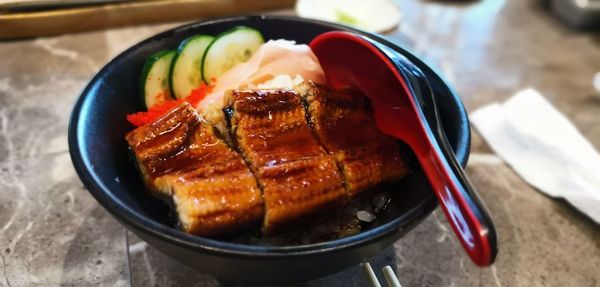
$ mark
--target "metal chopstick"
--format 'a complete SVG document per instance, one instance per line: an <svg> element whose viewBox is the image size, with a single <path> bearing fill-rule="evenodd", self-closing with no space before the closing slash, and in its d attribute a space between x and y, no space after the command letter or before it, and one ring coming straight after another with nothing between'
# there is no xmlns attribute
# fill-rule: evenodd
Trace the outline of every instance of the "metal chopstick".
<svg viewBox="0 0 600 287"><path fill-rule="evenodd" d="M371 266L368 262L365 262L360 264L364 273L367 279L367 280L369 287L381 287L381 286Z"/></svg>
<svg viewBox="0 0 600 287"><path fill-rule="evenodd" d="M393 270L390 266L385 266L383 269L384 276L388 287L402 287L398 279Z"/></svg>
<svg viewBox="0 0 600 287"><path fill-rule="evenodd" d="M369 287L382 287L376 276L371 266L368 262L365 262L360 264L367 281ZM402 287L399 281L392 268L388 265L383 268L384 277L388 287Z"/></svg>

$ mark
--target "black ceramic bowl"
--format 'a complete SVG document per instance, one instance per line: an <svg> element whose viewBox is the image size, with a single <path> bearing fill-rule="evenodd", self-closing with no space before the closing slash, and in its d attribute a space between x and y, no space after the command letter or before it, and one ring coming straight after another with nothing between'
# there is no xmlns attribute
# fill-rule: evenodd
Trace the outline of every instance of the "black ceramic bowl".
<svg viewBox="0 0 600 287"><path fill-rule="evenodd" d="M133 128L125 121L125 115L142 110L137 83L139 74L145 58L151 54L162 49L173 49L184 39L197 33L216 34L238 25L254 27L263 33L266 39L289 39L308 44L316 35L333 30L345 30L362 34L391 47L408 58L424 71L434 90L446 134L460 162L464 165L467 160L470 144L470 130L466 113L459 99L437 74L412 54L379 36L324 22L288 17L255 16L223 19L188 25L161 33L130 48L118 56L100 70L83 91L73 110L69 130L69 143L72 160L81 179L95 199L124 225L144 240L164 253L201 271L229 280L252 282L287 282L307 280L324 276L347 268L369 258L394 242L420 222L436 208L437 201L418 165L413 165L414 174L405 179L392 199L393 204L379 218L381 223L356 235L336 240L311 245L270 247L238 244L189 235L177 229L169 223L167 207L147 193L134 165L130 158L124 135Z"/></svg>

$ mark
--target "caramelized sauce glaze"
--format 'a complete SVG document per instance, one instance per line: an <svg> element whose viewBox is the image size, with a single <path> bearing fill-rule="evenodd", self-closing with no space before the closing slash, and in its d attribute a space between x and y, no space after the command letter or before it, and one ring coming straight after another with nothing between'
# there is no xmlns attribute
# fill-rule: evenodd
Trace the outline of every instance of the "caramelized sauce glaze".
<svg viewBox="0 0 600 287"><path fill-rule="evenodd" d="M183 229L187 232L200 235L215 235L239 230L257 225L261 221L264 214L263 200L255 178L239 155L214 134L213 128L202 121L194 109L188 104L183 104L151 124L139 128L127 134L126 139L134 153L148 186L157 193L172 198Z"/></svg>
<svg viewBox="0 0 600 287"><path fill-rule="evenodd" d="M306 116L299 96L291 91L252 91L236 90L229 93L232 103L233 116L231 120L234 136L245 158L254 171L263 190L266 212L262 230L268 234L280 230L283 226L319 212L328 211L345 203L347 199L341 175L336 167L334 159L321 147L314 137L306 122Z"/></svg>
<svg viewBox="0 0 600 287"><path fill-rule="evenodd" d="M304 82L295 88L303 97L305 106L314 134L323 146L335 159L342 171L347 188L351 197L382 182L390 182L400 179L408 173L408 169L402 157L399 144L393 139L380 132L376 125L368 99L357 90L349 88L333 90L321 85L309 82Z"/></svg>

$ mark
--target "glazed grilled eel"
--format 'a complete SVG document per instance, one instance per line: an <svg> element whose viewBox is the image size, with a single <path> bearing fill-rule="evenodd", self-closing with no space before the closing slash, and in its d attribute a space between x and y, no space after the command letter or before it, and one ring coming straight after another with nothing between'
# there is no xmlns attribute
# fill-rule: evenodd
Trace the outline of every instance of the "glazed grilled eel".
<svg viewBox="0 0 600 287"><path fill-rule="evenodd" d="M240 155L225 144L189 105L180 106L153 123L130 132L126 138L134 153L141 171L147 184L154 193L172 198L179 218L186 232L207 236L236 231L262 224L263 233L270 234L279 231L284 227L345 204L362 191L382 182L395 181L407 174L408 170L403 161L398 143L380 132L375 125L368 101L363 95L350 89L333 90L311 83L302 83L294 91L264 90L235 90L227 92L226 100L229 104L230 135Z"/></svg>
<svg viewBox="0 0 600 287"><path fill-rule="evenodd" d="M303 97L310 122L317 138L322 145L335 159L342 171L347 189L350 197L355 197L358 193L383 182L392 182L408 174L408 169L402 157L398 141L384 134L377 128L368 99L357 90L349 88L334 90L327 87L310 82L303 82L294 88Z"/></svg>
<svg viewBox="0 0 600 287"><path fill-rule="evenodd" d="M174 109L153 123L137 128L126 135L126 139L134 153L140 170L149 189L159 196L172 199L180 222L184 231L197 235L212 236L253 227L261 222L264 212L263 200L255 178L239 155L213 133L213 128L202 121L195 109L186 103Z"/></svg>
<svg viewBox="0 0 600 287"><path fill-rule="evenodd" d="M263 231L268 234L278 230L284 225L320 211L329 210L347 202L348 197L343 185L343 181L333 158L318 144L306 122L306 115L299 96L291 91L266 91L234 90L226 93L226 101L231 102L232 114L230 121L232 134L245 158L254 171L263 192L266 213L263 224Z"/></svg>

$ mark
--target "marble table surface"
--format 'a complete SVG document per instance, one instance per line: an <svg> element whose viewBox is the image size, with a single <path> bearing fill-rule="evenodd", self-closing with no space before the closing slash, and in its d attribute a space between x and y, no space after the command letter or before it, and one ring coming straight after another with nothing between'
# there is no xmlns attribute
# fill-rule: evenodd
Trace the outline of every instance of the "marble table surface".
<svg viewBox="0 0 600 287"><path fill-rule="evenodd" d="M76 98L88 80L108 61L130 45L177 24L164 24L126 28L47 38L0 42L0 185L0 286L242 286L199 273L161 254L121 226L89 195L75 173L70 160L66 138L69 113ZM408 38L407 46L437 66L460 95L469 111L488 103L505 99L519 90L529 87L537 89L570 118L595 147L600 149L600 91L594 90L593 78L600 70L600 34L570 32L531 0L503 0L469 1L464 4L445 4L440 1L404 0L397 2L404 14L401 26L388 36ZM371 260L377 270L386 265L392 265L404 286L600 286L600 227L561 200L550 199L528 185L491 151L475 132L467 171L493 215L499 236L500 251L495 264L489 268L481 269L474 266L465 255L441 212L437 210L415 229ZM365 286L366 282L357 266L329 277L304 283L297 286Z"/></svg>

